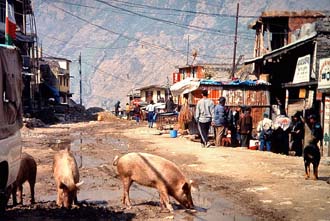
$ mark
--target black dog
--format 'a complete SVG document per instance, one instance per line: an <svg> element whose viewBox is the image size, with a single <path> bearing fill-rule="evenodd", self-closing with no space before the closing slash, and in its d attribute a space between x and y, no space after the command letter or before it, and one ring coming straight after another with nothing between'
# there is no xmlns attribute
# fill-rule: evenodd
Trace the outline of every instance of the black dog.
<svg viewBox="0 0 330 221"><path fill-rule="evenodd" d="M313 144L308 144L304 149L304 157L305 173L305 179L308 179L310 176L310 166L311 162L313 164L313 168L314 180L317 180L318 178L318 167L320 162L321 154L320 156L320 151L317 145Z"/></svg>

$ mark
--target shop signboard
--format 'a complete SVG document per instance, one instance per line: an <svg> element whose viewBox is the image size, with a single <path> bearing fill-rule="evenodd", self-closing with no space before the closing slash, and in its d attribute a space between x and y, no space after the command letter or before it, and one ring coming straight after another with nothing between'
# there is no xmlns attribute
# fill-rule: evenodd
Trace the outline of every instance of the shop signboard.
<svg viewBox="0 0 330 221"><path fill-rule="evenodd" d="M310 81L310 55L305 55L307 56L299 57L297 61L294 77L293 82L293 83L297 83L308 82Z"/></svg>
<svg viewBox="0 0 330 221"><path fill-rule="evenodd" d="M325 96L324 116L324 123L323 127L324 133L324 142L323 140L324 151L326 156L330 156L330 96Z"/></svg>
<svg viewBox="0 0 330 221"><path fill-rule="evenodd" d="M330 89L330 58L322 58L324 59L320 59L319 66L319 76L318 89Z"/></svg>

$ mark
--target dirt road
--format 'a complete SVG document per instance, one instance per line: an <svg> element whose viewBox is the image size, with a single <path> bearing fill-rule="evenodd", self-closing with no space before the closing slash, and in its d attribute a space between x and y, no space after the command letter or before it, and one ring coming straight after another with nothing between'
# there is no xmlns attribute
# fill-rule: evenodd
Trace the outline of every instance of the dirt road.
<svg viewBox="0 0 330 221"><path fill-rule="evenodd" d="M194 143L183 137L171 138L168 133L163 134L156 129L148 128L145 124L137 125L132 121L114 119L109 122L90 122L55 125L48 128L22 129L24 151L35 157L38 167L36 190L36 204L31 206L28 202L29 191L26 183L24 187L25 197L25 206L9 207L5 217L9 220L21 220L52 219L67 220L73 218L107 220L235 220L330 220L330 186L326 181L330 175L330 160L323 157L319 170L320 179L316 181L304 179L303 161L301 157L291 157L270 153L226 147L202 149L198 143ZM133 185L131 191L131 198L134 205L131 209L123 209L120 200L122 192L121 183L112 164L114 156L134 151L147 152L162 156L175 162L189 179L193 179L199 183L199 190L192 193L197 212L193 213L184 210L173 200L175 213L164 213L160 211L158 194L156 190ZM69 211L57 208L55 204L56 193L55 184L52 175L52 165L54 153L58 150L69 146L74 153L80 168L81 179L84 183L78 194L79 206Z"/></svg>

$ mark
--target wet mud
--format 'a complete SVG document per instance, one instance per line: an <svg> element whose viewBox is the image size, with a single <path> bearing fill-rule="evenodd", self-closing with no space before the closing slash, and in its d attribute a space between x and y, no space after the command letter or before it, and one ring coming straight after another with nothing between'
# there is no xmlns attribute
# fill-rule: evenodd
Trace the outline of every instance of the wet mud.
<svg viewBox="0 0 330 221"><path fill-rule="evenodd" d="M29 193L27 184L24 185L24 205L13 207L10 204L2 220L78 220L186 220L190 221L205 220L240 220L244 221L261 220L282 220L277 215L270 211L257 211L253 209L244 207L244 200L240 206L236 200L228 199L226 195L229 191L234 194L228 187L230 180L223 181L224 178L210 174L198 172L193 169L198 166L198 162L191 155L173 156L169 153L168 158L180 164L190 165L183 168L183 172L189 177L193 177L199 184L199 190L192 191L192 196L196 207L193 211L182 208L174 199L170 199L175 209L173 213L160 209L158 190L133 184L130 193L130 197L133 204L132 208L124 208L121 202L122 190L122 185L112 164L113 157L132 151L154 152L152 148L146 148L149 142L138 138L131 139L121 135L117 130L127 127L128 123L107 124L97 124L74 127L69 126L33 131L23 131L24 145L23 150L31 154L37 159L38 167L36 190L36 204L30 206L28 197ZM54 155L59 149L70 148L74 155L79 166L80 176L84 183L78 193L79 204L70 209L59 208L55 203L56 195L55 183L52 176L52 161ZM130 123L131 127L137 126Z"/></svg>

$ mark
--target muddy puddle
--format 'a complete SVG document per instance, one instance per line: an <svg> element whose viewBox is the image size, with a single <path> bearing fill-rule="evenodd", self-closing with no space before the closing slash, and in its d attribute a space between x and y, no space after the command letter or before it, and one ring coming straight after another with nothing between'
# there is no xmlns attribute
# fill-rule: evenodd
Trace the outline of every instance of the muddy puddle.
<svg viewBox="0 0 330 221"><path fill-rule="evenodd" d="M195 210L187 210L183 208L172 198L171 202L175 210L173 213L162 213L159 205L159 196L157 190L145 187L135 184L133 184L130 191L130 197L133 205L132 209L123 209L121 203L122 189L103 190L81 190L78 195L79 201L84 203L87 205L94 205L100 208L108 209L113 208L119 208L124 213L137 213L146 210L151 210L154 214L155 217L159 213L163 214L157 218L166 218L166 220L182 220L193 221L212 220L216 221L220 220L225 221L254 221L258 219L240 214L233 214L234 208L234 204L231 202L225 199L220 195L213 192L204 191L194 192L193 194L193 198L195 206ZM56 195L43 197L40 200L47 202L55 199Z"/></svg>
<svg viewBox="0 0 330 221"><path fill-rule="evenodd" d="M94 138L90 137L84 137L83 139L81 134L70 135L76 138L72 139L61 139L51 140L48 145L50 146L52 150L58 151L67 148L71 150L76 160L79 168L85 167L83 168L92 168L100 166L108 162L85 154L84 155L84 150L90 145L95 146L99 144L108 145L114 149L112 150L119 150L124 152L128 152L129 145L125 140L112 137L108 135L101 137Z"/></svg>
<svg viewBox="0 0 330 221"><path fill-rule="evenodd" d="M121 194L121 190L99 190L95 191L85 190L81 190L78 195L80 207L69 210L57 208L54 200L56 195L41 197L41 201L33 206L26 206L8 209L8 217L15 218L14 220L24 221L45 220L60 220L64 221L73 219L78 220L87 220L94 219L102 221L111 220L132 220L130 219L146 220L152 217L156 220L176 220L199 221L207 220L222 221L253 221L257 219L239 214L231 214L234 205L220 196L211 192L202 192L194 193L193 197L195 205L195 211L186 210L173 201L172 202L175 211L172 213L165 213L160 210L159 203L158 192L153 189L135 185L131 188L131 198L133 206L131 209L123 209L120 202Z"/></svg>

